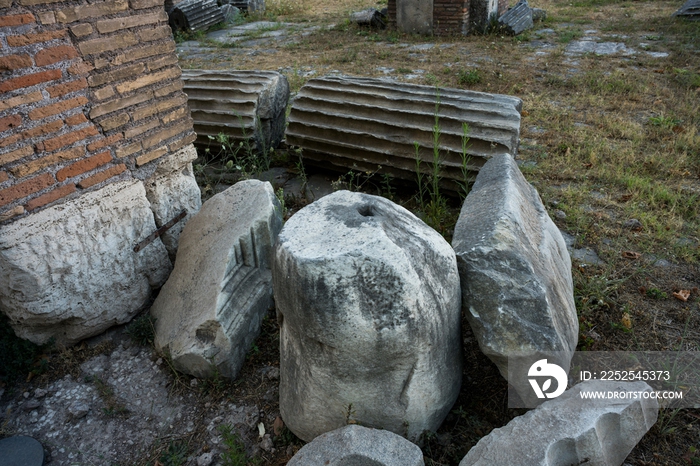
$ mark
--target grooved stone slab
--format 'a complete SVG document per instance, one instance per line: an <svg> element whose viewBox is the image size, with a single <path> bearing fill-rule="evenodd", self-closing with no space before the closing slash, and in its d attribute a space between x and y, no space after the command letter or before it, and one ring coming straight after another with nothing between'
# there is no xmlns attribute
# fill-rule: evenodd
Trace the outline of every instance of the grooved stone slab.
<svg viewBox="0 0 700 466"><path fill-rule="evenodd" d="M416 181L416 143L419 147L419 157L423 160L422 171L427 172L433 159L433 129L437 112L440 129L441 174L446 188L456 191L460 189L456 182L463 182L462 159L463 123L467 123L469 140L466 148L469 170L476 171L493 155L504 153L517 154L521 117L522 101L516 97L455 89L440 89L437 93L435 87L400 83L378 79L337 76L311 79L301 89L293 102L286 134L286 143L302 147L305 161L346 173L348 169L384 173L406 180Z"/></svg>
<svg viewBox="0 0 700 466"><path fill-rule="evenodd" d="M514 388L527 405L537 405L538 401L527 379L527 372L533 360L545 358L560 366L568 373L571 359L577 343L579 326L574 301L570 258L560 232L548 215L536 190L524 178L510 154L496 155L484 165L463 205L454 233L452 244L456 253L461 280L463 313L477 338L481 349L498 367L505 379L520 381ZM507 372L510 357L511 373ZM528 362L518 363L519 357Z"/></svg>
<svg viewBox="0 0 700 466"><path fill-rule="evenodd" d="M284 136L286 125L286 109L290 93L288 81L285 76L277 72L267 71L227 70L183 70L182 76L195 131L198 135L197 144L205 146L217 144L216 138L221 133L237 141L247 140L259 150L277 147Z"/></svg>
<svg viewBox="0 0 700 466"><path fill-rule="evenodd" d="M514 7L510 9L498 19L499 26L510 34L517 35L528 29L532 28L534 24L533 19L533 11L529 6L527 0L520 0Z"/></svg>
<svg viewBox="0 0 700 466"><path fill-rule="evenodd" d="M599 466L619 466L638 442L658 419L658 403L656 399L635 398L611 400L582 399L581 392L623 392L631 396L636 392L652 391L651 387L643 382L619 382L594 380L578 384L557 398L547 401L535 409L510 421L505 427L495 429L476 444L460 462L460 466L488 466L499 465L522 466L554 466L587 464Z"/></svg>
<svg viewBox="0 0 700 466"><path fill-rule="evenodd" d="M459 280L454 253L447 242L437 233L405 209L384 198L339 190L303 208L288 220L279 236L274 255L273 283L280 327L280 409L282 417L291 431L306 441L353 422L370 427L383 428L415 441L426 429L436 431L457 398L461 381L460 302Z"/></svg>
<svg viewBox="0 0 700 466"><path fill-rule="evenodd" d="M131 180L113 183L75 199L43 210L0 227L0 311L6 313L16 334L37 343L45 343L53 336L58 344L69 345L99 333L116 324L128 322L148 300L153 290L164 283L172 267L163 243L158 238L136 254L132 248L157 229L143 183Z"/></svg>
<svg viewBox="0 0 700 466"><path fill-rule="evenodd" d="M400 436L385 430L372 429L356 425L350 425L321 435L306 445L288 462L286 466L424 466L423 455L419 447Z"/></svg>
<svg viewBox="0 0 700 466"><path fill-rule="evenodd" d="M209 199L195 216L190 219L181 234L174 270L151 308L151 313L155 318L156 348L169 352L176 369L198 377L212 377L215 366L224 377L235 378L243 363L246 353L259 333L263 316L272 304L271 267L272 246L282 225L281 210L270 183L256 180L246 180Z"/></svg>

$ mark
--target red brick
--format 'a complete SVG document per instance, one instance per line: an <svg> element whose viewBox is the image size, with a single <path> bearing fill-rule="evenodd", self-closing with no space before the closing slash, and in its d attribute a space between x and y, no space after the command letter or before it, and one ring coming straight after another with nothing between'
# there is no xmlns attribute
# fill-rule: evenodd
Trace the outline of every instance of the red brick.
<svg viewBox="0 0 700 466"><path fill-rule="evenodd" d="M30 145L26 145L17 149L0 155L0 165L2 165L13 162L34 154L34 148Z"/></svg>
<svg viewBox="0 0 700 466"><path fill-rule="evenodd" d="M0 132L6 131L11 128L19 126L21 123L22 119L20 115L15 114L15 115L8 116L0 119Z"/></svg>
<svg viewBox="0 0 700 466"><path fill-rule="evenodd" d="M28 94L21 95L17 96L4 100L0 100L0 112L8 109L23 105L32 103L37 102L43 99L42 91L35 91Z"/></svg>
<svg viewBox="0 0 700 466"><path fill-rule="evenodd" d="M30 67L32 66L32 61L30 56L26 54L22 55L11 55L3 57L0 57L0 71L8 71Z"/></svg>
<svg viewBox="0 0 700 466"><path fill-rule="evenodd" d="M11 134L11 135L4 138L0 139L0 148L13 144L21 140L22 138L23 137L19 134L15 133L16 134Z"/></svg>
<svg viewBox="0 0 700 466"><path fill-rule="evenodd" d="M52 98L59 97L64 95L70 93L83 89L87 88L87 82L85 78L80 78L80 79L73 81L49 87L47 90Z"/></svg>
<svg viewBox="0 0 700 466"><path fill-rule="evenodd" d="M89 127L60 136L36 144L38 150L51 152L76 142L98 134L98 132L94 125Z"/></svg>
<svg viewBox="0 0 700 466"><path fill-rule="evenodd" d="M0 93L9 92L18 89L27 88L43 82L47 82L59 79L61 78L62 74L61 70L49 70L28 75L17 77L0 82Z"/></svg>
<svg viewBox="0 0 700 466"><path fill-rule="evenodd" d="M12 15L4 16L0 16L0 27L15 26L26 24L35 23L35 18L32 14L26 13L27 14Z"/></svg>
<svg viewBox="0 0 700 466"><path fill-rule="evenodd" d="M16 178L22 178L47 167L84 157L86 153L84 146L78 146L68 150L59 152L55 152L47 156L44 156L14 167L9 170Z"/></svg>
<svg viewBox="0 0 700 466"><path fill-rule="evenodd" d="M79 96L74 98L62 101L49 105L35 109L29 113L29 118L33 120L37 120L61 113L67 110L79 107L86 104L89 100L84 96Z"/></svg>
<svg viewBox="0 0 700 466"><path fill-rule="evenodd" d="M75 64L68 68L68 72L72 75L83 75L88 73L94 69L94 67L87 63L83 62L80 62Z"/></svg>
<svg viewBox="0 0 700 466"><path fill-rule="evenodd" d="M32 139L41 136L49 134L57 131L63 127L63 122L60 120L56 120L40 126L22 132L21 136L25 139Z"/></svg>
<svg viewBox="0 0 700 466"><path fill-rule="evenodd" d="M50 186L55 183L55 179L49 174L43 174L0 191L0 206L6 205L16 200L40 191Z"/></svg>
<svg viewBox="0 0 700 466"><path fill-rule="evenodd" d="M4 172L0 172L0 183L7 181L9 178L8 174L7 173L3 171Z"/></svg>
<svg viewBox="0 0 700 466"><path fill-rule="evenodd" d="M109 151L106 151L99 154L79 161L67 167L60 170L56 173L56 179L61 182L69 178L92 170L113 160Z"/></svg>
<svg viewBox="0 0 700 466"><path fill-rule="evenodd" d="M88 151L95 151L100 149L108 145L111 145L123 138L123 133L117 133L108 137L94 142L87 145Z"/></svg>
<svg viewBox="0 0 700 466"><path fill-rule="evenodd" d="M30 211L40 207L42 207L50 203L67 196L72 193L76 191L75 185L71 183L55 189L47 193L29 201L25 206L27 211Z"/></svg>
<svg viewBox="0 0 700 466"><path fill-rule="evenodd" d="M80 113L77 114L66 118L65 121L69 126L74 126L79 125L88 121L84 114Z"/></svg>
<svg viewBox="0 0 700 466"><path fill-rule="evenodd" d="M8 46L15 47L24 46L41 42L46 42L52 40L64 38L66 37L66 30L61 30L57 31L52 31L35 34L15 35L7 37Z"/></svg>
<svg viewBox="0 0 700 466"><path fill-rule="evenodd" d="M72 59L78 56L78 51L72 46L62 45L39 51L35 57L35 62L37 66L46 66L55 63Z"/></svg>
<svg viewBox="0 0 700 466"><path fill-rule="evenodd" d="M124 172L126 169L126 165L120 164L98 173L87 178L78 183L78 185L81 189L85 189L102 182L112 177Z"/></svg>

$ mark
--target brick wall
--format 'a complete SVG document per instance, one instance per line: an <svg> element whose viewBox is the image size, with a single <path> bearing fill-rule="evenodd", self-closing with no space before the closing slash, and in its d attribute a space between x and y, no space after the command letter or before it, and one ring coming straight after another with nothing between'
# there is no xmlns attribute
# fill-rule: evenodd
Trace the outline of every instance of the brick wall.
<svg viewBox="0 0 700 466"><path fill-rule="evenodd" d="M433 30L435 35L445 35L468 34L469 14L470 0L434 0L433 9Z"/></svg>
<svg viewBox="0 0 700 466"><path fill-rule="evenodd" d="M154 161L191 143L195 137L181 81L174 43L161 0L64 1L54 0L0 0L0 222L4 222L124 178L146 179L154 170Z"/></svg>
<svg viewBox="0 0 700 466"><path fill-rule="evenodd" d="M395 29L396 25L396 1L398 0L388 0L387 8L388 12L387 11L389 26Z"/></svg>

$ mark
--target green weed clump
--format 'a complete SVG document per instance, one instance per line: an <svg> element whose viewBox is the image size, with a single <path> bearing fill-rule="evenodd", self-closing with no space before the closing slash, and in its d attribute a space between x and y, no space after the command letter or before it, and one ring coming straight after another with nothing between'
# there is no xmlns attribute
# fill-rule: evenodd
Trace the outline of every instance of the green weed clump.
<svg viewBox="0 0 700 466"><path fill-rule="evenodd" d="M147 313L133 320L126 328L126 333L132 340L134 342L142 346L149 346L153 344L155 332L154 326L155 318Z"/></svg>
<svg viewBox="0 0 700 466"><path fill-rule="evenodd" d="M224 447L227 449L220 455L224 466L246 466L247 462L247 457L244 444L239 437L233 430L231 426L227 424L221 424L218 428L222 435Z"/></svg>
<svg viewBox="0 0 700 466"><path fill-rule="evenodd" d="M474 69L470 70L462 70L458 71L458 83L461 85L472 85L480 83L482 80L481 76L478 70Z"/></svg>

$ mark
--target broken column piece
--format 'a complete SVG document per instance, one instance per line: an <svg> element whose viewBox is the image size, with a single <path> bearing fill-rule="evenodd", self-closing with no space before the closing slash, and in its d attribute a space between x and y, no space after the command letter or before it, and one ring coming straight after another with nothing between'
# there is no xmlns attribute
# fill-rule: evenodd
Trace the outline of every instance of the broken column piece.
<svg viewBox="0 0 700 466"><path fill-rule="evenodd" d="M672 16L679 16L684 17L691 20L700 20L700 0L687 0L682 7L672 14Z"/></svg>
<svg viewBox="0 0 700 466"><path fill-rule="evenodd" d="M351 22L357 23L359 25L363 26L367 26L375 28L382 29L386 28L385 17L381 12L374 8L371 8L357 12L352 13L350 18Z"/></svg>
<svg viewBox="0 0 700 466"><path fill-rule="evenodd" d="M257 180L244 180L208 200L197 214L188 222L180 236L175 268L151 308L151 313L155 319L155 346L170 354L174 368L200 378L212 376L217 372L225 377L234 378L242 366L246 353L259 333L263 317L272 304L271 265L272 246L282 225L281 209L270 183Z"/></svg>
<svg viewBox="0 0 700 466"><path fill-rule="evenodd" d="M509 34L517 35L528 29L533 28L533 14L532 10L529 6L527 0L520 0L514 7L510 9L498 19L499 26Z"/></svg>
<svg viewBox="0 0 700 466"><path fill-rule="evenodd" d="M510 155L504 154L493 157L484 165L464 203L455 228L452 242L457 258L461 281L463 314L477 339L482 352L494 362L503 376L512 384L522 400L530 406L536 406L539 402L528 381L527 370L535 360L548 357L567 372L578 341L579 326L574 299L570 260L562 235L549 217L535 188L529 184Z"/></svg>
<svg viewBox="0 0 700 466"><path fill-rule="evenodd" d="M285 76L277 72L266 71L200 70L184 70L182 75L195 130L198 136L196 143L205 146L215 143L209 136L216 137L221 133L235 140L250 140L258 150L262 150L277 147L284 136L286 107L289 99L289 85Z"/></svg>
<svg viewBox="0 0 700 466"><path fill-rule="evenodd" d="M331 466L348 465L391 466L424 466L423 454L419 447L400 436L385 430L369 428L352 424L321 435L300 449L289 462L287 466Z"/></svg>
<svg viewBox="0 0 700 466"><path fill-rule="evenodd" d="M655 398L642 396L652 390L645 382L621 382L594 380L578 384L557 398L548 401L524 415L515 418L504 427L495 429L476 444L460 462L460 466L487 466L496 465L529 466L573 465L585 464L598 465L621 465L629 453L656 421L658 416L658 403ZM620 395L617 399L601 399L585 398L584 393L597 394L602 392Z"/></svg>
<svg viewBox="0 0 700 466"><path fill-rule="evenodd" d="M468 125L468 141L466 149L469 170L477 171L492 155L517 152L522 102L519 98L457 89L439 89L429 86L413 85L378 79L336 76L311 79L300 91L293 103L286 135L287 143L301 147L305 159L315 164L345 172L349 169L373 172L381 166L379 173L387 173L397 178L416 180L416 151L414 143L418 144L423 170L428 170L433 158L433 129L437 118L440 130L441 175L447 189L458 190L457 181L462 181L462 150L463 122Z"/></svg>
<svg viewBox="0 0 700 466"><path fill-rule="evenodd" d="M216 0L185 0L175 4L169 14L169 24L173 30L195 31L204 31L208 28L224 21L223 15L218 5Z"/></svg>
<svg viewBox="0 0 700 466"><path fill-rule="evenodd" d="M389 430L416 442L425 430L436 431L449 412L459 393L462 372L460 333L460 287L454 251L438 233L405 209L382 197L346 191L337 191L303 208L289 219L280 233L274 252L273 285L280 332L280 413L287 427L305 442L351 423Z"/></svg>

